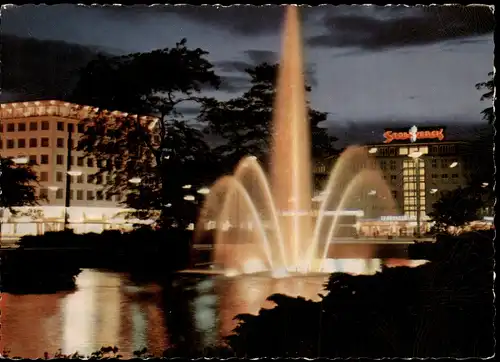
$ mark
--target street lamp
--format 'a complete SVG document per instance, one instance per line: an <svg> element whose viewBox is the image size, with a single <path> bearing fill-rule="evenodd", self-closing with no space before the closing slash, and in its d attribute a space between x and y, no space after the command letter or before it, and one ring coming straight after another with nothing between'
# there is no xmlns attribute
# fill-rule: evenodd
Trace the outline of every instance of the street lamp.
<svg viewBox="0 0 500 362"><path fill-rule="evenodd" d="M375 147L373 147L369 149L368 153L373 154L375 154L377 152L377 148Z"/></svg>
<svg viewBox="0 0 500 362"><path fill-rule="evenodd" d="M205 188L202 188L197 191L199 194L206 195L210 193L210 190L208 188L204 187Z"/></svg>
<svg viewBox="0 0 500 362"><path fill-rule="evenodd" d="M136 185L140 183L141 183L142 179L141 181L141 178L137 177L134 177L128 180L128 182L129 182Z"/></svg>
<svg viewBox="0 0 500 362"><path fill-rule="evenodd" d="M421 237L420 236L421 213L420 206L420 177L419 160L423 153L418 151L411 152L408 156L414 160L415 164L415 176L416 182L415 180L416 186L416 206L417 210L416 214L417 230L417 238Z"/></svg>
<svg viewBox="0 0 500 362"><path fill-rule="evenodd" d="M188 184L181 187L184 189L189 189L193 186L189 184Z"/></svg>
<svg viewBox="0 0 500 362"><path fill-rule="evenodd" d="M452 168L456 167L458 164L459 163L455 161L454 163L453 161L449 167Z"/></svg>

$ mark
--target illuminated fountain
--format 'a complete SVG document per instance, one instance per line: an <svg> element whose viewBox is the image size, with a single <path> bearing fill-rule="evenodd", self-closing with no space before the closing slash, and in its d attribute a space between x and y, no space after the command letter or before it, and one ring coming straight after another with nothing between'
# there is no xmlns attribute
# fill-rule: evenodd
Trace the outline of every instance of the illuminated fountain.
<svg viewBox="0 0 500 362"><path fill-rule="evenodd" d="M273 133L270 172L271 183L255 157L250 156L241 160L233 175L221 177L211 188L201 212L195 231L195 243L209 231L213 233L215 246L214 263L222 268L226 275L232 275L268 272L277 277L286 276L289 272L308 273L325 271L324 262L337 228L339 212L348 208L364 206L379 206L385 215L395 212L395 205L390 192L373 160L363 147L349 147L339 158L331 172L318 210L313 209L312 190L310 127L307 114L297 6L287 6L282 57L279 70L273 122ZM335 216L327 215L328 210L336 210Z"/></svg>

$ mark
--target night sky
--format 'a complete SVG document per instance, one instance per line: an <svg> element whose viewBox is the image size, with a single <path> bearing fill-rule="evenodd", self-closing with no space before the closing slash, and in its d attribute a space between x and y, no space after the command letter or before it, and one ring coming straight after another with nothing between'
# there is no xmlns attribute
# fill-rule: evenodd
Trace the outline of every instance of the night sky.
<svg viewBox="0 0 500 362"><path fill-rule="evenodd" d="M487 75L493 68L493 39L494 15L488 7L387 7L365 6L321 6L301 9L305 50L305 61L309 80L313 87L310 97L314 108L329 112L328 121L322 126L330 128L335 135L357 141L354 133L359 132L363 139L378 140L381 136L381 129L396 123L402 125L443 124L459 126L485 124L479 112L490 104L480 101L481 92L475 89L474 84L487 80ZM2 34L41 40L56 40L88 46L113 54L150 51L157 48L173 47L181 38L187 38L187 46L205 49L223 79L223 88L215 95L221 99L233 97L249 86L242 70L247 67L265 61L277 61L280 47L280 31L284 10L279 7L194 7L186 6L96 7L71 5L35 6L5 7L2 12Z"/></svg>

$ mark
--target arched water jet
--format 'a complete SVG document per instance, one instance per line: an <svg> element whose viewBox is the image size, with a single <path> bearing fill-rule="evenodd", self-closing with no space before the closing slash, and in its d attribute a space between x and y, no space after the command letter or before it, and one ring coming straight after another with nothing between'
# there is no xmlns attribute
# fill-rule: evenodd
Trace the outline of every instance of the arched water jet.
<svg viewBox="0 0 500 362"><path fill-rule="evenodd" d="M343 188L333 186L344 185L348 185L348 181L352 180L354 175L359 172L357 168L364 169L375 168L369 153L364 148L355 146L349 146L341 155L331 170L327 183L322 193L326 194L325 199L321 202L311 241L312 245L309 250L310 258L317 254L318 245L320 240L321 232L325 217L325 211L331 206L338 209L337 198L341 198L345 191ZM362 162L355 162L359 160Z"/></svg>
<svg viewBox="0 0 500 362"><path fill-rule="evenodd" d="M321 260L325 260L326 256L327 256L330 242L333 238L334 233L336 228L340 211L344 209L346 202L352 198L354 192L365 182L370 181L370 188L377 190L381 190L383 195L385 195L387 202L391 203L391 209L395 209L395 203L391 196L390 190L384 180L379 171L373 170L363 170L350 182L339 204L325 240L325 246L322 255Z"/></svg>
<svg viewBox="0 0 500 362"><path fill-rule="evenodd" d="M256 157L252 156L248 156L240 161L234 173L234 177L244 186L245 175L252 174L256 176L257 184L257 188L263 195L265 200L262 206L265 208L266 214L265 222L268 220L272 222L272 228L276 243L277 243L282 261L282 267L286 267L287 265L283 236L280 223L278 219L278 215L268 181L264 172ZM248 193L250 193L247 187L246 188Z"/></svg>
<svg viewBox="0 0 500 362"><path fill-rule="evenodd" d="M221 212L217 221L217 228L215 232L215 249L216 255L218 251L217 249L229 244L226 239L226 235L221 227L226 221L229 221L229 212L242 212L245 208L239 208L236 210L230 208L235 195L241 197L243 202L243 206L246 207L250 214L251 219L255 224L260 237L259 240L262 244L264 253L266 257L270 270L272 270L274 266L271 248L267 235L263 226L257 210L252 200L243 185L233 176L225 176L219 180L216 186L223 187L227 190L227 193L223 203Z"/></svg>

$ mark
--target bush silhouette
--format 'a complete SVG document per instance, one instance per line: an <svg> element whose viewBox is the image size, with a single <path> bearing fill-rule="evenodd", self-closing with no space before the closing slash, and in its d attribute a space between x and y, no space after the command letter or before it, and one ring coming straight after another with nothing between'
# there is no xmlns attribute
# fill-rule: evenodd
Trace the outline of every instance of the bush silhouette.
<svg viewBox="0 0 500 362"><path fill-rule="evenodd" d="M307 301L303 299L274 295L269 298L278 305L270 310L261 310L258 315L238 315L239 324L227 341L239 357L343 357L367 357L371 358L392 357L487 357L493 355L493 259L492 232L466 234L459 237L443 236L435 244L431 262L415 268L404 267L388 268L372 276L356 276L340 273L333 273L324 287L329 293L319 302Z"/></svg>

